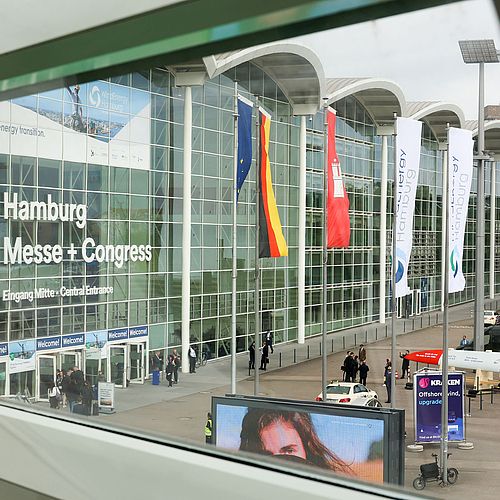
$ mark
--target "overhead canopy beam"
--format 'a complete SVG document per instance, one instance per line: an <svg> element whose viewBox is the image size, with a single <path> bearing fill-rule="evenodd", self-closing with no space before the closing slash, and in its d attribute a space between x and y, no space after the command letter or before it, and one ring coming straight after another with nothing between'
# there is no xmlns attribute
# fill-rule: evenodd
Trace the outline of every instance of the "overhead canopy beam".
<svg viewBox="0 0 500 500"><path fill-rule="evenodd" d="M360 0L355 1L324 0L256 0L235 4L234 0L190 0L171 3L160 8L98 26L89 24L87 29L6 53L0 55L0 100L62 86L67 83L82 82L124 73L155 65L172 64L212 54L312 32L371 20L442 4L452 3L458 0ZM28 10L23 18L23 30L27 32L36 31L43 21ZM4 22L17 15L15 2L3 7ZM62 24L63 16L72 15L66 10L60 13Z"/></svg>

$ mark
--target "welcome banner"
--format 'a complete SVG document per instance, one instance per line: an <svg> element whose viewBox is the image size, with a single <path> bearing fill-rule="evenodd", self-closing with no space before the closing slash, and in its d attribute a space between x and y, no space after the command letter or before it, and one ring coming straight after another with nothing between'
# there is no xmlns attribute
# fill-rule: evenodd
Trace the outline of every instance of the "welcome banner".
<svg viewBox="0 0 500 500"><path fill-rule="evenodd" d="M449 231L448 236L449 252L449 293L461 291L465 289L465 280L462 269L464 237L472 178L473 160L473 140L471 131L451 127L448 132L448 195Z"/></svg>
<svg viewBox="0 0 500 500"><path fill-rule="evenodd" d="M419 171L421 136L422 122L406 118L397 118L396 122L397 132L395 144L396 152L395 156L396 166L396 226L395 230L396 246L396 255L392 262L396 264L396 281L395 298L407 296L411 291L408 285L408 268L412 246L412 233L416 191Z"/></svg>

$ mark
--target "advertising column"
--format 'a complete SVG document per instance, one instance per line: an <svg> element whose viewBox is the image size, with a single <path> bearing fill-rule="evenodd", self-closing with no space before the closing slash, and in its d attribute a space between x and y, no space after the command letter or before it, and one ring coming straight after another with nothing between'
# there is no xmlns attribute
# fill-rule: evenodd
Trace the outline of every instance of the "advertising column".
<svg viewBox="0 0 500 500"><path fill-rule="evenodd" d="M442 372L433 372L426 371L414 374L415 443L439 443L441 436L442 377ZM460 372L449 373L448 384L448 441L465 441L464 402L464 374Z"/></svg>

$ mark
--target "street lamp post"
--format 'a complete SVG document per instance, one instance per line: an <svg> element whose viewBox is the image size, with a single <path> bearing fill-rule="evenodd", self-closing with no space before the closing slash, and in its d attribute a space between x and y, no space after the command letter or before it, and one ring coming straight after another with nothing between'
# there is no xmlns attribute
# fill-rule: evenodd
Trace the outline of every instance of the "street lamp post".
<svg viewBox="0 0 500 500"><path fill-rule="evenodd" d="M475 265L476 283L474 312L474 348L478 351L484 350L484 269L485 247L485 213L484 182L485 178L484 169L485 160L489 158L484 151L484 63L499 63L498 53L495 47L494 40L487 40L461 40L459 44L463 59L466 64L479 64L479 102L478 119L477 154L475 158L477 162L477 199L476 208L477 212L476 221L476 246Z"/></svg>

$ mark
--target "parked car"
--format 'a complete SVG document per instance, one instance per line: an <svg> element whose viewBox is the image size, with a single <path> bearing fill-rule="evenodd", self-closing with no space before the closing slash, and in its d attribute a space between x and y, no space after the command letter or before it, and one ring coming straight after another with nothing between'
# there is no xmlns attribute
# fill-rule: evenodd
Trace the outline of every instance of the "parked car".
<svg viewBox="0 0 500 500"><path fill-rule="evenodd" d="M484 350L490 350L496 352L500 352L500 325L492 325L494 326L489 326L484 329ZM474 346L474 342L472 339L467 345L463 346L460 345L455 348L458 350L465 350L472 351L476 350Z"/></svg>
<svg viewBox="0 0 500 500"><path fill-rule="evenodd" d="M485 311L484 312L484 325L495 325L496 321L496 318L499 312L491 310L487 310Z"/></svg>
<svg viewBox="0 0 500 500"><path fill-rule="evenodd" d="M363 384L351 382L331 382L326 389L327 394L326 401L330 403L335 403L365 406L381 406L378 396L376 392L367 388ZM316 397L316 401L323 401L323 394L322 392Z"/></svg>

